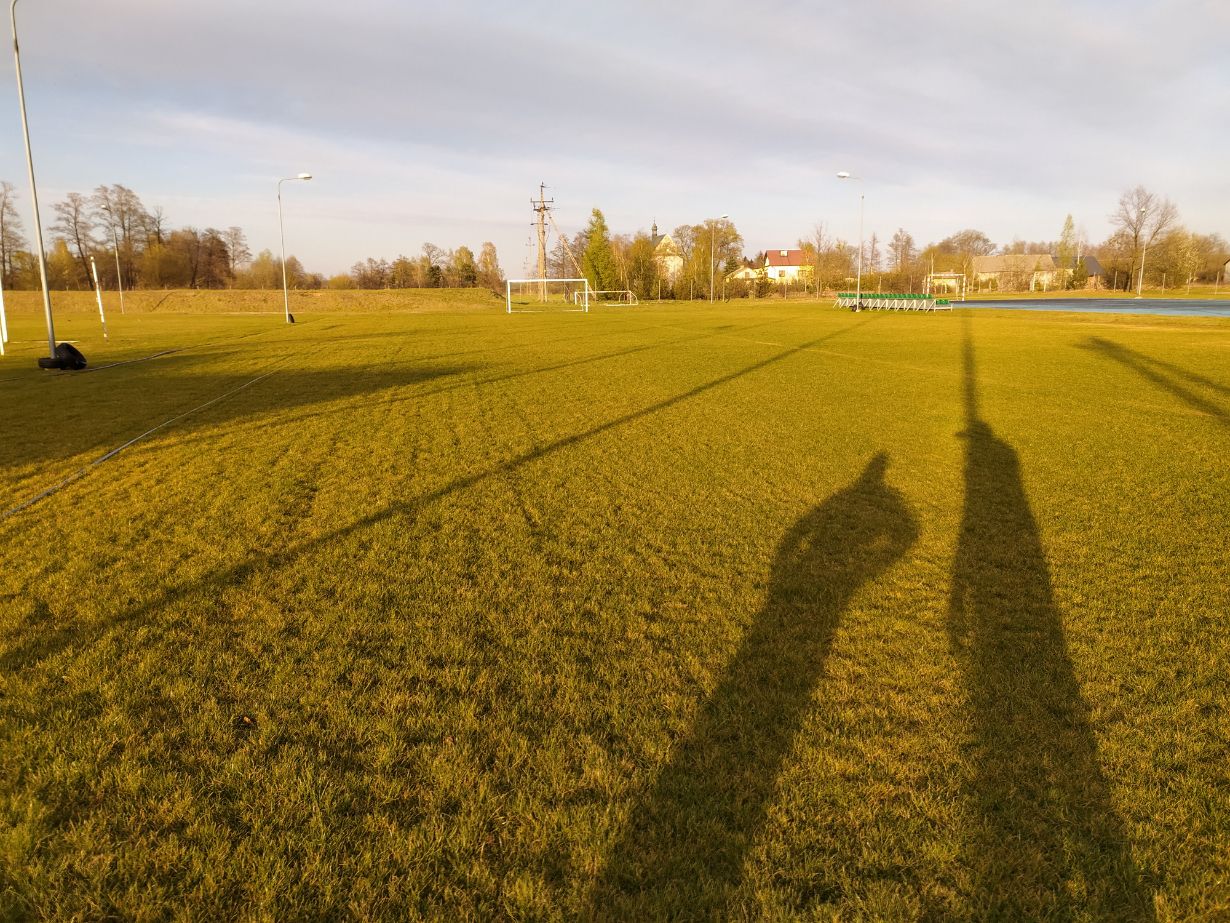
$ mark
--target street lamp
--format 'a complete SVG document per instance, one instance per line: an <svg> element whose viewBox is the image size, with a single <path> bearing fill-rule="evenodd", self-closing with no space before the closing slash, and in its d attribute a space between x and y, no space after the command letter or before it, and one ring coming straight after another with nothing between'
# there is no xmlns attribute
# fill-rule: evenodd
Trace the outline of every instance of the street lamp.
<svg viewBox="0 0 1230 923"><path fill-rule="evenodd" d="M124 307L124 293L122 281L122 273L120 260L119 245L114 212L110 206L105 206L110 222L113 238L117 276L117 285L121 310L121 314L126 313Z"/></svg>
<svg viewBox="0 0 1230 923"><path fill-rule="evenodd" d="M289 308L288 289L282 206L282 182L300 180L306 181L312 179L312 173L300 173L293 177L286 177L278 180L277 190L279 225L281 248L285 319L288 324L293 322L290 315Z"/></svg>
<svg viewBox="0 0 1230 923"><path fill-rule="evenodd" d="M1147 238L1142 241L1142 258L1138 283L1138 291L1136 299L1142 299L1143 276L1145 265L1145 259L1147 248ZM1138 213L1140 220L1140 232L1144 237L1144 226L1146 218L1146 206L1141 206Z"/></svg>
<svg viewBox="0 0 1230 923"><path fill-rule="evenodd" d="M40 361L40 367L57 368L55 334L47 274L46 260L28 126L18 42L15 10L18 0L12 0L10 8L13 44L21 118L32 204L35 233L49 348L49 359Z"/></svg>
<svg viewBox="0 0 1230 923"><path fill-rule="evenodd" d="M714 299L715 258L715 242L716 220L711 224L711 252L710 256L711 268L710 291L710 302L713 303ZM727 214L722 214L717 220L727 220L730 216Z"/></svg>
<svg viewBox="0 0 1230 923"><path fill-rule="evenodd" d="M836 173L837 178L844 180L851 179L860 182L860 213L859 236L859 248L857 258L856 283L856 294L855 311L861 311L861 266L863 251L864 194L863 179L848 172L844 171Z"/></svg>

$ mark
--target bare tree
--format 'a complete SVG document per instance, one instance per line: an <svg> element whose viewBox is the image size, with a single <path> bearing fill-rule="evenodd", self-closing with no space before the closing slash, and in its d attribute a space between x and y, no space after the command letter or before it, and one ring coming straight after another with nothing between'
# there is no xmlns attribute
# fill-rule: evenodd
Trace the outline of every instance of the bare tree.
<svg viewBox="0 0 1230 923"><path fill-rule="evenodd" d="M147 239L146 243L147 247L164 244L166 220L163 208L160 205L145 213L144 231Z"/></svg>
<svg viewBox="0 0 1230 923"><path fill-rule="evenodd" d="M21 221L15 205L16 195L14 185L7 181L0 181L0 280L5 288L13 288L13 264L15 252L28 246L21 232Z"/></svg>
<svg viewBox="0 0 1230 923"><path fill-rule="evenodd" d="M1131 242L1133 267L1139 264L1144 251L1149 247L1166 231L1178 222L1178 212L1176 206L1168 199L1160 197L1138 185L1134 188L1126 191L1121 196L1116 211L1109 216L1113 226L1124 233ZM1143 285L1143 264L1140 268L1141 277L1139 285Z"/></svg>
<svg viewBox="0 0 1230 923"><path fill-rule="evenodd" d="M231 275L235 275L240 267L250 261L252 257L244 231L239 226L229 226L221 236L227 248L229 259Z"/></svg>
<svg viewBox="0 0 1230 923"><path fill-rule="evenodd" d="M101 185L96 188L90 199L96 225L105 229L105 240L102 245L108 249L114 248L122 265L125 278L132 279L138 247L137 233L146 227L148 216L139 196L132 190L120 184L111 186Z"/></svg>
<svg viewBox="0 0 1230 923"><path fill-rule="evenodd" d="M814 265L813 277L818 295L823 289L825 257L832 245L832 241L823 222L817 222L813 227L811 236L799 242L801 245L805 245L805 249L812 249Z"/></svg>
<svg viewBox="0 0 1230 923"><path fill-rule="evenodd" d="M90 212L89 201L81 194L74 192L68 194L65 200L54 204L53 209L57 216L56 220L51 226L51 231L64 241L73 252L81 270L81 279L88 280L90 276L89 257L95 246L93 235L95 225Z"/></svg>

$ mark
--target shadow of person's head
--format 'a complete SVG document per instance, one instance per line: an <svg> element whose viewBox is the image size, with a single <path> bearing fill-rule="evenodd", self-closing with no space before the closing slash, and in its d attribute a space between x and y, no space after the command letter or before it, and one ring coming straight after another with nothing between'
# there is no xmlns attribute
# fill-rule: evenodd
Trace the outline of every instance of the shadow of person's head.
<svg viewBox="0 0 1230 923"><path fill-rule="evenodd" d="M770 604L801 606L841 606L860 585L877 576L905 553L917 536L917 525L901 493L885 482L888 455L881 451L870 460L857 480L803 516L780 542L773 566Z"/></svg>

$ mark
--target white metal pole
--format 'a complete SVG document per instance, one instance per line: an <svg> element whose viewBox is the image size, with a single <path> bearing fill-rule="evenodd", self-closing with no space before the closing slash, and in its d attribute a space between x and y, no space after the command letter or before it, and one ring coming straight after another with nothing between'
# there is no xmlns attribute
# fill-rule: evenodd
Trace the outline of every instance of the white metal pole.
<svg viewBox="0 0 1230 923"><path fill-rule="evenodd" d="M285 320L288 324L292 322L289 310L288 288L282 205L282 183L286 181L301 180L311 180L313 176L309 173L300 173L293 177L286 177L278 180L277 188L279 227L281 246Z"/></svg>
<svg viewBox="0 0 1230 923"><path fill-rule="evenodd" d="M6 315L4 303L3 274L2 267L0 267L0 356L5 355L5 345L8 340L8 335Z"/></svg>
<svg viewBox="0 0 1230 923"><path fill-rule="evenodd" d="M861 311L861 270L864 245L863 239L865 190L862 177L853 175L845 170L836 174L839 179L850 179L857 180L860 184L860 210L859 233L859 248L857 256L856 281L856 299L854 311Z"/></svg>
<svg viewBox="0 0 1230 923"><path fill-rule="evenodd" d="M715 276L715 267L716 263L715 256L715 242L716 220L725 220L729 218L729 214L723 214L711 224L711 244L710 261L711 265L710 284L710 303L712 304L714 300Z"/></svg>
<svg viewBox="0 0 1230 923"><path fill-rule="evenodd" d="M1145 266L1145 258L1147 250L1147 238L1142 243L1142 254L1140 270L1138 280L1138 289L1136 299L1142 298L1143 277ZM1144 233L1144 224L1147 219L1146 210L1144 206L1139 209L1140 227L1140 231L1143 236Z"/></svg>
<svg viewBox="0 0 1230 923"><path fill-rule="evenodd" d="M710 303L712 304L714 300L715 255L715 242L716 220L711 226L711 243L710 262L711 266L710 291Z"/></svg>
<svg viewBox="0 0 1230 923"><path fill-rule="evenodd" d="M104 337L104 341L109 339L107 331L104 309L101 290L101 286L99 282L97 269L94 257L92 255L90 259L91 270L95 287L99 314Z"/></svg>
<svg viewBox="0 0 1230 923"><path fill-rule="evenodd" d="M1138 282L1137 300L1142 297L1143 280L1143 276L1145 268L1145 258L1147 251L1147 243L1142 245L1142 258Z"/></svg>
<svg viewBox="0 0 1230 923"><path fill-rule="evenodd" d="M121 310L121 314L125 314L124 293L122 281L122 274L119 251L118 235L113 220L112 224L113 240L115 248L115 254L117 273L117 286Z"/></svg>
<svg viewBox="0 0 1230 923"><path fill-rule="evenodd" d="M52 311L47 274L46 258L38 203L37 192L30 142L16 24L15 11L18 0L12 0L10 9L13 44L22 127L30 188L38 258L50 356L54 358L56 346Z"/></svg>
<svg viewBox="0 0 1230 923"><path fill-rule="evenodd" d="M865 193L860 186L860 214L859 237L859 248L857 260L856 279L856 309L861 310L861 268L863 255L864 243L863 237L864 233L864 207ZM860 178L860 185L862 181Z"/></svg>
<svg viewBox="0 0 1230 923"><path fill-rule="evenodd" d="M286 261L282 207L281 185L286 179L279 179L277 186L278 211L281 248L281 264L283 280L284 300L284 313L286 323L290 323Z"/></svg>

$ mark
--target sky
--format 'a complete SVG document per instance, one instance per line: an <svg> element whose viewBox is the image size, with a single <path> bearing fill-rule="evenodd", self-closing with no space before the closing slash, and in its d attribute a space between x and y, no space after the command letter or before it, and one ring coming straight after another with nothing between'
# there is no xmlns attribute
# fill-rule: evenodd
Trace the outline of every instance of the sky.
<svg viewBox="0 0 1230 923"><path fill-rule="evenodd" d="M119 182L164 211L171 226L244 227L253 251L277 247L276 179L308 170L313 181L285 185L286 245L312 271L337 274L361 258L417 254L425 241L447 248L495 242L506 274L523 275L533 260L530 198L545 181L559 227L575 233L598 206L616 234L669 228L729 213L749 252L793 246L819 223L846 241L859 239L859 191L865 195L865 232L886 240L901 226L921 245L969 227L998 242L1056 239L1069 212L1091 241L1105 239L1119 194L1138 183L1173 200L1188 228L1230 236L1230 5L1226 0L1033 0L863 0L857 3L718 0L406 3L402 0L169 2L165 0L20 0L17 13L32 143L44 217L64 194ZM32 227L12 65L0 71L0 177L17 185L26 230ZM840 170L862 177L862 184L835 178Z"/></svg>

